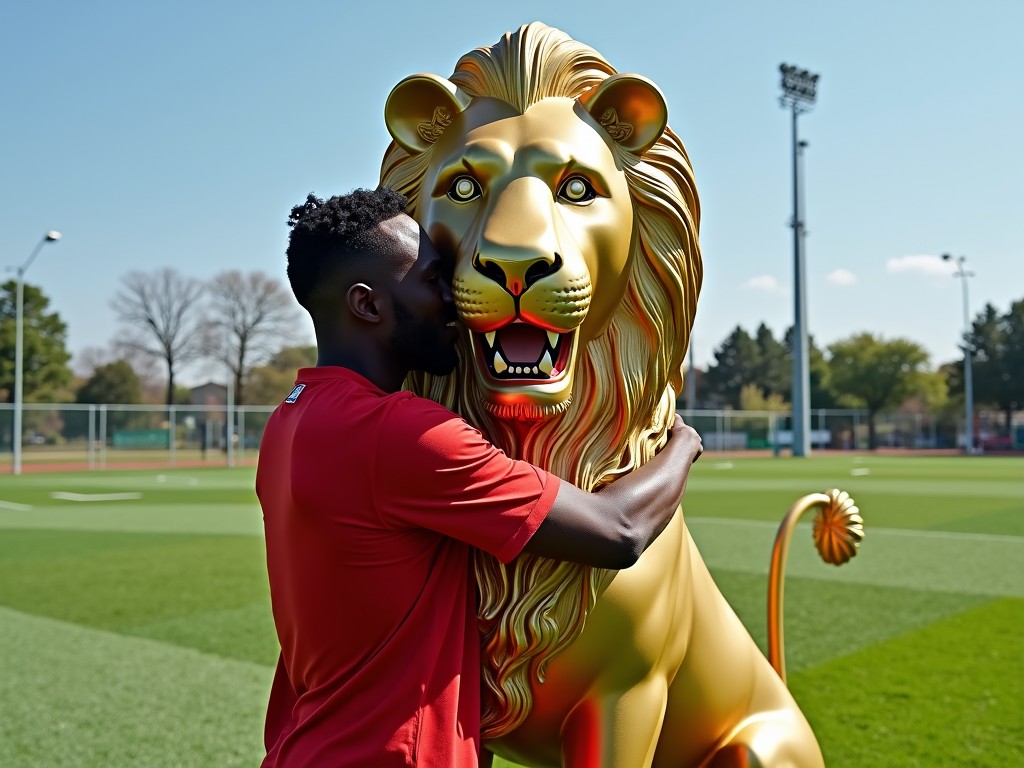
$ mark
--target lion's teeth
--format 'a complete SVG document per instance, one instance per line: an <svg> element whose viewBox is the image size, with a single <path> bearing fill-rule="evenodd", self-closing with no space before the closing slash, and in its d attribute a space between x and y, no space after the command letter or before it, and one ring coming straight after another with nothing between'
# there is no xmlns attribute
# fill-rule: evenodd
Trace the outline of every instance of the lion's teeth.
<svg viewBox="0 0 1024 768"><path fill-rule="evenodd" d="M495 351L493 362L493 366L494 370L498 373L503 373L508 369L508 365L503 359L498 351Z"/></svg>
<svg viewBox="0 0 1024 768"><path fill-rule="evenodd" d="M555 349L557 346L560 334L556 332L552 331L547 331L547 337L551 348Z"/></svg>
<svg viewBox="0 0 1024 768"><path fill-rule="evenodd" d="M485 333L485 337L487 344L489 348L493 348L495 340L496 332L493 331Z"/></svg>
<svg viewBox="0 0 1024 768"><path fill-rule="evenodd" d="M541 360L538 365L538 369L549 376L553 370L553 362L550 355L550 352L546 350Z"/></svg>

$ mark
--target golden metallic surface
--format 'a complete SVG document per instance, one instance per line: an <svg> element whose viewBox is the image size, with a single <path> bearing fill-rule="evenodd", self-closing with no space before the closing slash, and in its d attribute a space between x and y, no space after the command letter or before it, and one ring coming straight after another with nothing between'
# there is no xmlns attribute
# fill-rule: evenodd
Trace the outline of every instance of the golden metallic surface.
<svg viewBox="0 0 1024 768"><path fill-rule="evenodd" d="M835 489L830 489L827 493L830 499L829 504L820 508L813 521L813 536L815 545L824 561L837 566L844 564L856 555L860 544L864 537L864 524L858 508L848 493Z"/></svg>
<svg viewBox="0 0 1024 768"><path fill-rule="evenodd" d="M657 86L636 75L620 75L593 49L536 22L461 57L451 78L418 75L398 85L388 101L386 120L395 141L384 157L381 181L410 197L412 213L454 265L453 293L464 328L458 369L450 376L411 375L406 386L459 412L512 456L524 458L586 489L595 489L650 459L666 439L703 275L697 232L700 211L692 170L682 142L667 125L667 108ZM488 749L524 765L593 768L731 765L820 766L823 760L813 734L791 695L714 584L681 515L677 516L633 568L615 573L523 555L507 567L484 555L476 563L484 653L484 732Z"/></svg>
<svg viewBox="0 0 1024 768"><path fill-rule="evenodd" d="M790 509L781 523L773 547L769 577L768 606L768 659L782 680L786 680L785 667L783 629L783 606L785 566L792 535L799 520L807 511L814 508L818 510L813 522L813 538L816 547L824 562L838 566L843 564L856 555L864 535L863 520L856 505L847 492L831 489L822 494L810 494L799 499Z"/></svg>
<svg viewBox="0 0 1024 768"><path fill-rule="evenodd" d="M408 78L393 90L385 106L385 119L396 141L411 152L421 152L429 148L451 123L454 115L462 111L468 104L468 100L448 81L434 75L425 74ZM407 120L404 116L416 114L416 119Z"/></svg>

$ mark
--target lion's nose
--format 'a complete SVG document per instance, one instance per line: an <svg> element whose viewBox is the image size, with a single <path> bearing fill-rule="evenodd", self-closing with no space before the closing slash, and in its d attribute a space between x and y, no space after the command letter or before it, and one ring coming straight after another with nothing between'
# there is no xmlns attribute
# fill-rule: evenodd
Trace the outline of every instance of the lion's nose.
<svg viewBox="0 0 1024 768"><path fill-rule="evenodd" d="M479 272L500 285L514 297L518 298L532 285L539 280L558 271L562 265L562 257L555 252L551 257L539 257L535 254L528 258L512 255L507 256L485 255L478 252L473 259L473 267Z"/></svg>

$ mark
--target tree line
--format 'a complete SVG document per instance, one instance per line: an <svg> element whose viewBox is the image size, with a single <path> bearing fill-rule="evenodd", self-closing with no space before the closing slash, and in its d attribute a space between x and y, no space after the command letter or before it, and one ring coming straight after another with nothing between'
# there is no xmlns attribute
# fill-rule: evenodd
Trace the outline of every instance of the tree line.
<svg viewBox="0 0 1024 768"><path fill-rule="evenodd" d="M962 404L964 396L963 358L931 368L927 351L920 344L905 338L887 339L865 331L835 342L822 349L809 339L810 404L812 409L855 408L868 411L869 445L876 445L875 417L916 398L926 410L935 411ZM714 352L714 360L705 371L696 371L699 384L694 407L779 411L789 410L792 387L792 327L779 340L763 322L752 334L738 325ZM1005 432L1010 430L1013 412L1024 409L1024 299L1013 302L1005 313L988 303L973 321L971 330L962 339L961 350L971 349L974 400L977 405L1002 412ZM684 391L679 403L686 406Z"/></svg>
<svg viewBox="0 0 1024 768"><path fill-rule="evenodd" d="M237 404L268 402L251 398L247 388L261 377L257 369L275 363L281 352L297 342L296 331L300 323L298 307L282 283L261 272L224 271L208 281L200 281L169 268L146 272L131 272L123 276L111 303L120 327L108 350L87 349L83 361L91 372L84 378L76 379L69 365L71 356L67 349L67 326L38 286L24 284L23 366L25 402L135 403L153 401L171 404L189 401L177 383L181 369L200 360L218 364L232 374ZM10 280L0 286L0 394L7 403L13 400L15 361L16 281ZM163 393L156 399L144 392L158 379ZM292 352L283 362L291 362Z"/></svg>
<svg viewBox="0 0 1024 768"><path fill-rule="evenodd" d="M283 284L261 272L225 271L205 283L170 268L125 274L111 303L121 328L108 349L85 354L89 375L75 379L66 346L67 326L38 286L24 285L24 374L26 402L135 403L139 402L188 403L188 393L176 385L182 368L201 360L216 362L231 373L237 404L274 404L290 387L296 368L315 363L315 348L298 345L299 309ZM855 408L868 411L870 443L874 444L875 416L915 398L929 411L953 407L964 398L963 358L931 367L926 349L912 340L859 333L820 348L809 339L810 404L812 409ZM695 407L787 411L792 389L792 328L778 339L763 322L752 334L738 325L714 351L714 363L695 373L698 383ZM1005 430L1009 431L1013 413L1024 408L1024 302L1022 298L1003 311L988 303L975 318L961 348L972 350L974 399L977 405L1002 412ZM13 397L15 330L15 280L0 285L0 395L9 403ZM687 406L683 391L679 405Z"/></svg>

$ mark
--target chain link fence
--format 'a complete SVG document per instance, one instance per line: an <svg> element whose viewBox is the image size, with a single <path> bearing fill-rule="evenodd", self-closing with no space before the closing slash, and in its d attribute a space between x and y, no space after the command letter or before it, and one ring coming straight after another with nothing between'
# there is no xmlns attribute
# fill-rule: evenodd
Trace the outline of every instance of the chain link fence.
<svg viewBox="0 0 1024 768"><path fill-rule="evenodd" d="M178 405L174 406L126 405L25 404L23 410L22 459L24 469L93 469L168 466L235 465L255 462L265 423L276 406L239 406L229 410L224 406ZM0 452L10 457L13 446L13 405L0 403Z"/></svg>
<svg viewBox="0 0 1024 768"><path fill-rule="evenodd" d="M792 448L792 417L790 412L714 410L683 410L679 412L701 435L706 449L724 451L745 451L768 450L776 454ZM964 449L968 444L962 416L945 413L893 412L876 415L876 448L923 451ZM870 446L868 411L853 409L811 409L810 440L812 450L868 450ZM975 413L974 433L976 450L983 452L1024 450L1024 413L1015 413L1007 430L1003 413L982 410Z"/></svg>
<svg viewBox="0 0 1024 768"><path fill-rule="evenodd" d="M22 460L24 469L89 469L250 464L255 461L265 425L275 406L244 405L229 409L222 405L200 406L25 404L23 410ZM701 434L706 450L788 453L792 445L792 421L790 412L681 409L684 419ZM891 413L876 417L876 441L879 448L918 450L962 449L966 444L962 418L951 414ZM869 448L868 415L863 410L812 409L810 421L812 450L859 451ZM1007 432L1003 413L977 411L975 429L976 446L984 452L1024 449L1024 413L1016 413ZM14 406L0 403L0 472L11 466Z"/></svg>

